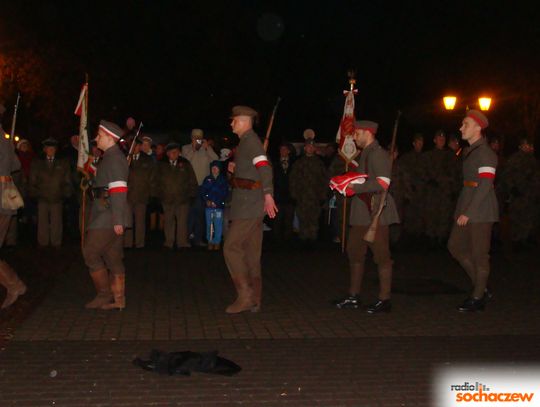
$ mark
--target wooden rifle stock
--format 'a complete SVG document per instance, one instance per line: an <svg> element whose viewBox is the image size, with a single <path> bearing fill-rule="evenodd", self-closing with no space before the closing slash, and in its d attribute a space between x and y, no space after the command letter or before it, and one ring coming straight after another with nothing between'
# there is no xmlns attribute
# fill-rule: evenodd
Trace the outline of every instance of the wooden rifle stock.
<svg viewBox="0 0 540 407"><path fill-rule="evenodd" d="M364 240L369 243L373 243L375 239L377 230L379 223L380 217L385 206L388 194L388 187L381 195L381 199L372 220L368 230L364 236ZM401 111L398 110L396 119L394 125L391 144L390 155L391 162L390 165L390 174L391 176L393 166L394 156L396 145L396 140L398 127L401 114Z"/></svg>
<svg viewBox="0 0 540 407"><path fill-rule="evenodd" d="M276 112L281 99L282 98L278 97L271 116L267 130L264 141L263 146L266 153L269 144L269 140Z"/></svg>

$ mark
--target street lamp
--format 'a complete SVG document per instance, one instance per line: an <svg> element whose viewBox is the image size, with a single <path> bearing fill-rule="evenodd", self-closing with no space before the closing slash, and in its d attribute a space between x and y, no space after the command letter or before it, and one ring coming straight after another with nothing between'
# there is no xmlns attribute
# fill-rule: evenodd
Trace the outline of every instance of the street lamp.
<svg viewBox="0 0 540 407"><path fill-rule="evenodd" d="M480 97L478 100L479 106L482 111L488 111L490 107L491 103L491 98L487 97Z"/></svg>
<svg viewBox="0 0 540 407"><path fill-rule="evenodd" d="M5 137L6 139L10 139L10 135L6 133L5 132Z"/></svg>
<svg viewBox="0 0 540 407"><path fill-rule="evenodd" d="M453 96L445 96L443 99L444 105L446 110L453 110L455 107L457 99L457 97Z"/></svg>

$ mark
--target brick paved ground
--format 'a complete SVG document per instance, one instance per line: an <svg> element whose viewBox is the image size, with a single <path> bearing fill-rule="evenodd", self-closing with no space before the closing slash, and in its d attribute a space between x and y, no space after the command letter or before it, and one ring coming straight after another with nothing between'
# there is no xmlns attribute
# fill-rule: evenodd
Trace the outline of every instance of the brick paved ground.
<svg viewBox="0 0 540 407"><path fill-rule="evenodd" d="M82 306L92 295L93 289L80 258L76 257L68 271L57 279L55 287L30 317L15 330L13 341L0 354L0 405L113 406L166 405L199 406L230 405L355 406L428 405L431 372L434 366L466 360L519 362L540 360L540 338L538 284L540 264L532 252L508 261L494 256L493 284L496 297L485 314L461 315L453 309L464 297L467 286L465 276L445 253L396 252L394 312L387 315L368 315L361 311L338 311L329 306L329 301L343 292L347 279L345 259L336 251L328 249L300 253L285 249L267 251L264 256L265 296L263 313L227 316L222 310L233 298L233 290L220 253L192 252L167 252L149 249L140 252L128 252L126 257L128 306L123 312L86 311ZM134 355L144 356L153 348L174 351L184 350L203 351L219 349L222 355L239 363L245 370L231 379L198 374L190 378L158 376L131 366ZM372 300L376 294L376 273L368 273L364 292L366 300Z"/></svg>

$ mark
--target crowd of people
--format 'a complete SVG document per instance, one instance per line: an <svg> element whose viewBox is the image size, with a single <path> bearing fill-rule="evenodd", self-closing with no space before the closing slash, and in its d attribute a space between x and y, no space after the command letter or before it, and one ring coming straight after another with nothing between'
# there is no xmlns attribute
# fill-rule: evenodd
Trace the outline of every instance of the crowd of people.
<svg viewBox="0 0 540 407"><path fill-rule="evenodd" d="M241 178L233 181L235 148L214 151L214 141L207 139L202 129L191 130L191 143L182 146L175 142L155 145L150 137L136 134L134 119L129 119L115 143L127 159L128 171L126 187L129 225L122 234L123 248L143 249L148 241L147 229L163 231L163 248L184 250L193 247L205 247L209 250L219 250L229 227L232 192L234 188L245 190L262 186L241 185ZM336 243L353 238L348 227L356 200L328 187L330 180L355 168L356 162L346 164L334 143L324 144L315 142L315 131L308 129L303 133L305 141L299 149L289 142L282 142L278 155L271 162L273 188L272 195L278 210L274 219L265 218L265 228L270 229L276 242L300 241L309 246L326 239ZM456 137L437 130L433 137L433 147L425 150L426 138L418 133L412 137L410 151L390 157L389 151L382 149L393 163L388 186L396 216L389 224L389 243L397 243L405 237L427 239L431 248L445 248L455 221L454 213L460 192L467 181L463 171L464 143ZM105 198L94 195L92 186L83 194L86 178L77 168L79 136L72 136L68 147L60 148L57 139L49 138L41 142L41 151L35 152L29 140L21 139L15 149L18 164L10 174L26 202L16 216L10 218L5 240L5 245L16 245L18 224L36 224L38 247L62 246L64 224L79 224L81 230L91 222L91 201ZM521 247L537 243L540 214L540 168L532 143L525 139L520 141L518 150L507 158L502 155L499 140L492 137L487 144L498 160L494 189L501 219L500 226L493 231L495 239ZM103 151L94 140L91 144L92 163L84 169L88 174L103 161Z"/></svg>

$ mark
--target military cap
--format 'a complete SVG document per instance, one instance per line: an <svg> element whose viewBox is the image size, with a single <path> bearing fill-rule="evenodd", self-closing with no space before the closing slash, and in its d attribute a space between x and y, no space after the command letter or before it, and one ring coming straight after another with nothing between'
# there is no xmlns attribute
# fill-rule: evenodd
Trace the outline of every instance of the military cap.
<svg viewBox="0 0 540 407"><path fill-rule="evenodd" d="M483 129L487 127L488 127L489 123L488 118L481 112L477 110L472 109L467 111L466 116L472 119Z"/></svg>
<svg viewBox="0 0 540 407"><path fill-rule="evenodd" d="M378 123L372 121L366 120L363 120L359 121L355 121L355 129L362 130L366 130L370 132L374 135L377 133L378 127Z"/></svg>
<svg viewBox="0 0 540 407"><path fill-rule="evenodd" d="M30 144L29 140L25 139L20 139L16 146L17 150L20 150L21 146L25 144L31 145Z"/></svg>
<svg viewBox="0 0 540 407"><path fill-rule="evenodd" d="M108 121L102 120L101 120L99 125L99 129L101 129L107 134L112 137L115 141L118 141L121 137L123 133L122 129L119 126L114 123Z"/></svg>
<svg viewBox="0 0 540 407"><path fill-rule="evenodd" d="M204 135L203 131L202 129L194 128L196 129L192 129L191 134L191 138L194 139L202 139Z"/></svg>
<svg viewBox="0 0 540 407"><path fill-rule="evenodd" d="M55 139L51 137L48 138L42 141L42 146L45 147L58 147L58 141Z"/></svg>
<svg viewBox="0 0 540 407"><path fill-rule="evenodd" d="M179 151L181 147L179 143L175 142L171 142L167 144L165 149L166 149L167 152L174 149L179 149Z"/></svg>
<svg viewBox="0 0 540 407"><path fill-rule="evenodd" d="M312 139L312 141L315 137L315 132L313 129L307 128L309 129L305 129L303 133L303 136L306 141L309 139Z"/></svg>
<svg viewBox="0 0 540 407"><path fill-rule="evenodd" d="M231 114L231 118L239 116L248 116L254 118L258 116L257 110L256 112L253 108L246 106L242 106L238 105L233 107L232 110Z"/></svg>

